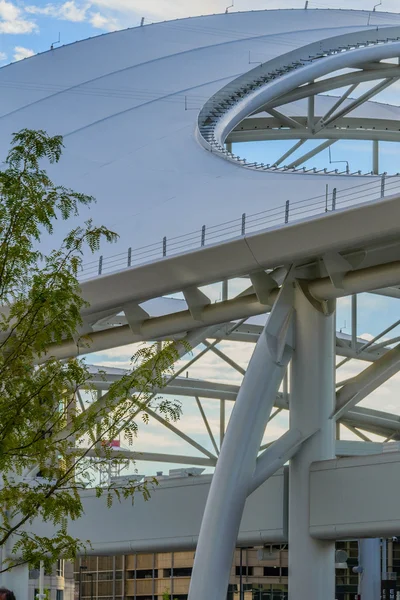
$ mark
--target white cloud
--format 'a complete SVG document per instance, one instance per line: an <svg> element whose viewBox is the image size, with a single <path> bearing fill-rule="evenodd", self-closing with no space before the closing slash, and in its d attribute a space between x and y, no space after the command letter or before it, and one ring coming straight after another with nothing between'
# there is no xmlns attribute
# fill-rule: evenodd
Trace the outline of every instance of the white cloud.
<svg viewBox="0 0 400 600"><path fill-rule="evenodd" d="M12 3L5 0L0 0L0 15L1 19L8 21L13 21L17 20L20 16L20 9Z"/></svg>
<svg viewBox="0 0 400 600"><path fill-rule="evenodd" d="M26 12L33 14L37 14L54 17L61 20L65 20L73 22L83 22L86 18L87 9L89 8L90 4L86 3L81 5L73 0L69 0L59 5L52 3L41 7L33 5L25 7Z"/></svg>
<svg viewBox="0 0 400 600"><path fill-rule="evenodd" d="M14 49L13 61L18 61L29 57L34 55L36 53L31 49L29 49L21 46L17 46Z"/></svg>
<svg viewBox="0 0 400 600"><path fill-rule="evenodd" d="M119 22L114 17L108 16L107 17L99 12L92 12L89 17L89 21L94 28L99 29L110 31L118 29L120 26Z"/></svg>
<svg viewBox="0 0 400 600"><path fill-rule="evenodd" d="M1 52L0 50L0 62L5 61L7 58L7 54L5 52Z"/></svg>
<svg viewBox="0 0 400 600"><path fill-rule="evenodd" d="M80 22L85 20L86 14L86 7L78 7L73 0L72 1L68 1L61 5L59 12L60 18L70 21L75 22Z"/></svg>
<svg viewBox="0 0 400 600"><path fill-rule="evenodd" d="M87 4L80 6L74 0L70 0L59 5L53 4L48 4L42 7L36 6L29 6L24 9L31 14L35 14L53 17L62 20L67 20L73 22L85 22L87 10L89 5Z"/></svg>
<svg viewBox="0 0 400 600"><path fill-rule="evenodd" d="M33 21L27 20L24 17L21 9L13 3L6 0L0 0L0 33L13 34L22 34L31 33L37 29L36 25Z"/></svg>

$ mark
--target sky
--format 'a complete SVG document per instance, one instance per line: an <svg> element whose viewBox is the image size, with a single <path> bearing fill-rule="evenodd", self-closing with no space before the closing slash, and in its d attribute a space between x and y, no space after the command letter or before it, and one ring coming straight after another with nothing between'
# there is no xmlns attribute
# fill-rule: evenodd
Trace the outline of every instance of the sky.
<svg viewBox="0 0 400 600"><path fill-rule="evenodd" d="M239 11L284 8L304 8L305 0L72 0L47 2L46 0L0 0L0 65L15 61L46 50L59 40L62 45L107 32L129 27L138 26L143 16L146 23L198 15L224 12L230 3L235 5L229 9ZM309 8L326 8L373 9L374 4L378 4L379 0L309 0ZM400 12L399 0L382 0L382 4L377 10Z"/></svg>
<svg viewBox="0 0 400 600"><path fill-rule="evenodd" d="M144 17L145 24L159 21L205 14L225 12L228 5L233 4L228 10L235 11L286 8L304 8L305 0L75 0L48 2L44 0L0 0L0 66L48 50L52 44L61 45L123 28L138 26ZM396 301L365 293L359 297L358 334L366 339L370 339L398 318L398 310ZM197 451L159 425L151 421L148 426L142 426L134 449L168 453L197 455ZM189 376L240 384L242 376L209 352L200 362L190 368ZM194 399L186 398L182 400L184 412L179 427L209 450L213 449ZM400 414L400 404L398 400L400 380L399 374L364 401L363 405ZM135 347L125 347L90 357L90 361L98 364L128 367ZM339 8L372 10L379 0L309 0L309 8ZM369 151L366 144L354 144L343 147L335 146L333 160L347 152L353 161L353 170L364 168L369 157L363 158ZM251 345L228 342L221 343L221 348L242 367L246 367L252 351ZM339 302L337 318L337 328L349 334L351 323L350 298ZM204 400L203 405L216 439L219 431L219 402L212 400ZM287 428L287 415L281 414L269 425L264 442L279 437ZM383 168L396 172L397 152L389 145L382 148ZM356 374L367 365L352 360L340 369L339 379L345 379ZM254 159L267 152L272 152L272 146L268 148L259 145L248 145L247 156ZM151 465L138 462L139 472L153 473L157 470L167 470L175 465ZM400 12L400 0L384 0L377 10ZM214 302L220 292L215 286L207 291ZM231 294L237 293L243 282L232 282ZM283 147L275 147L273 151L280 155ZM344 437L354 439L353 434L343 432ZM182 365L192 357L188 355L178 366ZM390 334L400 335L399 327ZM319 158L326 165L326 155ZM264 156L263 161L269 163L268 158ZM228 417L232 407L228 405Z"/></svg>

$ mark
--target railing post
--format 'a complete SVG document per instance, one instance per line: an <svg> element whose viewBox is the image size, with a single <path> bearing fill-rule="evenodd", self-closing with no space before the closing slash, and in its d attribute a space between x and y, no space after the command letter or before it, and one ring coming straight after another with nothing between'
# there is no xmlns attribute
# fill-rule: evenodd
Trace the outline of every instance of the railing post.
<svg viewBox="0 0 400 600"><path fill-rule="evenodd" d="M291 201L287 200L285 206L285 224L289 222L289 214L290 202Z"/></svg>
<svg viewBox="0 0 400 600"><path fill-rule="evenodd" d="M337 192L337 188L334 188L332 192L332 211L336 210L336 204Z"/></svg>
<svg viewBox="0 0 400 600"><path fill-rule="evenodd" d="M167 255L167 239L166 235L163 239L163 257L166 257Z"/></svg>
<svg viewBox="0 0 400 600"><path fill-rule="evenodd" d="M383 173L381 177L381 197L382 199L385 195L385 187L386 173Z"/></svg>
<svg viewBox="0 0 400 600"><path fill-rule="evenodd" d="M202 226L201 235L201 246L203 247L205 244L206 226L205 225Z"/></svg>
<svg viewBox="0 0 400 600"><path fill-rule="evenodd" d="M326 184L326 188L325 201L325 211L327 214L328 210L328 199L329 189L328 184Z"/></svg>
<svg viewBox="0 0 400 600"><path fill-rule="evenodd" d="M128 257L127 266L130 267L131 267L132 250L132 249L130 246L128 249Z"/></svg>
<svg viewBox="0 0 400 600"><path fill-rule="evenodd" d="M246 213L243 213L242 216L241 233L242 237L243 236L245 235L246 223Z"/></svg>
<svg viewBox="0 0 400 600"><path fill-rule="evenodd" d="M102 274L103 266L103 258L102 254L99 258L98 273L98 275L100 275Z"/></svg>

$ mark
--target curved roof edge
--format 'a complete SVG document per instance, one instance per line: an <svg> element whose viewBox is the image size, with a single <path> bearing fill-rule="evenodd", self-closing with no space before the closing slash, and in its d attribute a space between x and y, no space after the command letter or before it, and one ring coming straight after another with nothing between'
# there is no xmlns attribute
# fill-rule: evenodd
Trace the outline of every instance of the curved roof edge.
<svg viewBox="0 0 400 600"><path fill-rule="evenodd" d="M118 33L161 25L167 23L172 23L202 19L218 16L226 16L226 18L231 18L238 14L253 13L272 13L281 12L281 13L298 11L302 13L306 10L310 12L322 12L327 11L332 12L369 14L373 12L380 15L397 15L400 19L400 12L386 11L377 11L357 9L321 8L287 8L283 9L262 9L254 10L213 13L208 14L176 18L169 20L164 20L156 21L142 25L138 25L115 30L102 33L78 40L39 52L33 55L20 60L11 62L1 67L0 71L20 62L22 63L38 56L53 52L57 52L67 47L90 41L94 39L113 35ZM365 27L373 29L376 28L376 24Z"/></svg>

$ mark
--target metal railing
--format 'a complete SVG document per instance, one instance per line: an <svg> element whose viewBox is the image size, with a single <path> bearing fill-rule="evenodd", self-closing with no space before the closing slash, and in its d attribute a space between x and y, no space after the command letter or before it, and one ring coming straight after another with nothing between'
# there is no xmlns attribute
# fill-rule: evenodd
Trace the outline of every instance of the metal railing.
<svg viewBox="0 0 400 600"><path fill-rule="evenodd" d="M270 82L284 75L302 68L316 61L352 50L400 41L400 27L392 27L385 29L385 37L379 32L373 40L371 30L354 32L312 43L302 48L298 48L264 63L230 82L207 101L200 112L198 119L198 129L202 145L208 150L216 153L228 160L237 163L246 168L264 171L272 171L296 173L310 172L332 174L342 174L336 169L309 169L301 167L250 162L228 150L224 145L225 139L219 139L215 132L218 124L228 111L242 102L247 97L255 91L260 89ZM347 170L345 174L357 176L371 174L358 171L351 173ZM303 52L303 57L299 58L299 52Z"/></svg>
<svg viewBox="0 0 400 600"><path fill-rule="evenodd" d="M366 203L383 198L400 192L400 176L388 176L384 174L378 179L340 190L335 187L330 192L326 186L325 194L302 200L286 200L284 204L264 211L249 214L244 213L238 218L211 226L203 225L197 230L177 236L171 237L165 236L158 242L137 248L130 247L125 251L108 257L102 255L97 259L83 264L80 279L84 280L93 278L100 275L108 274L131 267L142 265L176 255L199 249L205 246L252 234L265 229L278 227L354 205Z"/></svg>

